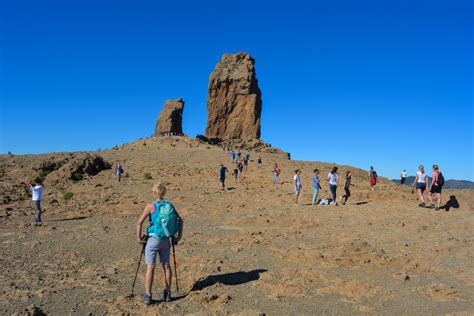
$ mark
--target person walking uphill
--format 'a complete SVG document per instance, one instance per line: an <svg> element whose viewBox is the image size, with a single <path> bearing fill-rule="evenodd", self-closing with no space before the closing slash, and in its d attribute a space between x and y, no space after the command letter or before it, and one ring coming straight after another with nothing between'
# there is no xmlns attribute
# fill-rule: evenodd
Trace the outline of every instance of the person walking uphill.
<svg viewBox="0 0 474 316"><path fill-rule="evenodd" d="M146 275L145 280L145 292L141 296L143 303L149 306L152 302L152 288L157 255L164 271L165 279L165 288L163 292L163 300L167 302L171 301L171 293L172 273L170 265L170 255L171 241L176 246L181 239L183 234L183 221L174 207L169 201L164 200L167 189L163 183L159 182L153 186L152 190L155 200L154 202L146 206L137 223L136 228L136 239L139 244L146 244L144 252L145 252ZM147 238L141 238L143 223L148 216L150 224L147 230Z"/></svg>
<svg viewBox="0 0 474 316"><path fill-rule="evenodd" d="M347 171L344 185L345 195L341 197L341 199L344 206L346 204L348 199L351 195L350 189L351 183L351 171Z"/></svg>
<svg viewBox="0 0 474 316"><path fill-rule="evenodd" d="M424 193L426 189L428 180L428 177L424 170L424 166L420 165L416 174L415 180L414 181L412 187L415 188L415 185L418 193L419 199L419 207L426 207L426 205L424 199Z"/></svg>
<svg viewBox="0 0 474 316"><path fill-rule="evenodd" d="M444 177L440 171L438 165L434 164L433 167L432 179L429 192L430 206L430 208L435 208L436 211L438 211L440 207L441 201L441 195L442 187L444 184ZM437 194L437 207L433 202L433 194Z"/></svg>
<svg viewBox="0 0 474 316"><path fill-rule="evenodd" d="M281 171L281 170L275 162L274 172L273 170L274 174L274 184L278 184L279 182L279 178Z"/></svg>
<svg viewBox="0 0 474 316"><path fill-rule="evenodd" d="M34 186L27 181L24 182L25 186L32 194L32 201L34 201L36 218L35 217L34 222L38 223L42 223L41 214L45 212L41 209L41 204L44 187L43 186L41 178L37 178L34 183Z"/></svg>
<svg viewBox="0 0 474 316"><path fill-rule="evenodd" d="M371 191L374 191L375 185L376 187L377 179L378 175L377 175L376 171L375 171L373 166L371 166L369 172L370 183L371 187Z"/></svg>
<svg viewBox="0 0 474 316"><path fill-rule="evenodd" d="M219 180L221 184L222 190L226 189L225 188L225 180L227 169L222 163L220 166L219 176Z"/></svg>
<svg viewBox="0 0 474 316"><path fill-rule="evenodd" d="M297 170L295 170L294 180L295 186L295 205L298 205L298 199L301 192L302 186L301 180L300 177L301 172L298 168Z"/></svg>
<svg viewBox="0 0 474 316"><path fill-rule="evenodd" d="M314 169L314 174L312 178L313 184L313 190L312 205L316 205L315 204L317 201L319 190L321 188L320 184L319 175L319 171L318 169Z"/></svg>
<svg viewBox="0 0 474 316"><path fill-rule="evenodd" d="M337 196L337 188L339 181L339 176L337 172L338 168L337 167L333 167L333 168L331 171L328 175L328 184L329 182L330 191L332 196L332 200L331 204L337 206L336 198Z"/></svg>

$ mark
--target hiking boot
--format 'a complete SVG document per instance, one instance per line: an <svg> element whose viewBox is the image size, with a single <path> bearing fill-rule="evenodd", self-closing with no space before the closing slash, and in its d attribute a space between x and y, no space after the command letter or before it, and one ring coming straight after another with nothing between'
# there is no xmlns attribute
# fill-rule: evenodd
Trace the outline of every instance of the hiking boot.
<svg viewBox="0 0 474 316"><path fill-rule="evenodd" d="M171 302L171 291L169 291L165 289L163 292L163 300L166 302Z"/></svg>
<svg viewBox="0 0 474 316"><path fill-rule="evenodd" d="M142 295L141 293L141 298L142 302L146 305L150 305L152 302L152 296L145 293L143 293Z"/></svg>

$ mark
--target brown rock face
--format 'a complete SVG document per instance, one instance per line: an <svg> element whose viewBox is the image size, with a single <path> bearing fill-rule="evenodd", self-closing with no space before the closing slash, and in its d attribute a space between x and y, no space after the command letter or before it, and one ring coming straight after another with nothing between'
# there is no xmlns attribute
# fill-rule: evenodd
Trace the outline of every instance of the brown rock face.
<svg viewBox="0 0 474 316"><path fill-rule="evenodd" d="M168 134L181 135L183 134L182 129L182 116L184 108L184 101L181 99L174 99L170 100L166 100L163 109L160 113L157 121L155 130L154 135L157 136Z"/></svg>
<svg viewBox="0 0 474 316"><path fill-rule="evenodd" d="M231 139L238 139L247 140L260 138L260 117L262 108L261 91L258 85L254 66L255 60L248 53L242 52L234 54L224 54L222 58L216 66L210 76L209 81L207 105L208 115L206 131L206 136L210 138Z"/></svg>

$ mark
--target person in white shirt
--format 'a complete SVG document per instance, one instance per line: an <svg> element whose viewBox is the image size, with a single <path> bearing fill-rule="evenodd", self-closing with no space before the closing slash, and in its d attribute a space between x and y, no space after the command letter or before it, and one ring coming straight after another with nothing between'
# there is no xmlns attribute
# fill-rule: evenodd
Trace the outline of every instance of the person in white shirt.
<svg viewBox="0 0 474 316"><path fill-rule="evenodd" d="M406 180L406 179L408 175L406 171L407 170L403 170L400 176L400 184L403 184L401 185L405 184Z"/></svg>
<svg viewBox="0 0 474 316"><path fill-rule="evenodd" d="M419 201L419 207L426 207L426 205L424 199L424 193L426 189L428 181L428 177L426 173L425 174L424 166L420 165L416 174L416 176L412 186L414 188L416 187L417 193L418 191Z"/></svg>
<svg viewBox="0 0 474 316"><path fill-rule="evenodd" d="M295 186L295 205L298 205L298 200L301 190L302 186L300 176L301 172L298 168L297 170L295 170L294 180Z"/></svg>
<svg viewBox="0 0 474 316"><path fill-rule="evenodd" d="M35 207L36 218L33 220L37 223L38 223L42 222L41 215L44 211L41 208L41 204L44 187L43 187L41 178L37 178L35 181L34 186L28 182L29 181L24 182L26 188L31 191L32 195L32 199L34 203Z"/></svg>
<svg viewBox="0 0 474 316"><path fill-rule="evenodd" d="M332 196L332 200L331 204L337 206L336 198L337 194L337 188L339 180L339 176L337 172L338 168L337 167L333 167L333 168L329 174L328 175L328 181L330 189L331 194Z"/></svg>

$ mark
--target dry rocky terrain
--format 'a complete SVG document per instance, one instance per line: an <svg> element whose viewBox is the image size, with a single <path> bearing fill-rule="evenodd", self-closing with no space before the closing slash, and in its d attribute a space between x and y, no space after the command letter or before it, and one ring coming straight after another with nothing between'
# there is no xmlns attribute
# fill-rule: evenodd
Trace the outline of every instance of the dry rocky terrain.
<svg viewBox="0 0 474 316"><path fill-rule="evenodd" d="M340 174L353 170L353 195L346 206L311 206L311 177L313 168L320 168L325 178L332 164L288 160L285 153L252 152L250 169L243 179L234 184L229 171L226 191L220 190L218 179L219 163L231 166L228 153L218 147L201 144L195 139L157 137L128 144L107 151L83 153L51 153L42 155L0 156L0 202L2 206L0 240L0 314L42 313L55 315L76 314L216 314L273 315L300 314L471 315L474 310L474 219L472 191L455 190L444 192L444 198L454 196L446 208L438 212L418 207L416 195L409 188L396 185L387 179L381 178L375 192L370 192L366 171L340 165ZM135 224L145 205L152 201L151 187L157 180L168 183L168 199L174 203L186 223L184 238L177 248L180 293L174 293L177 298L171 303L158 302L163 280L161 273L157 273L154 292L157 302L150 306L142 305L138 297L129 295L141 248L135 241ZM33 203L21 184L22 180L33 179L40 173L45 176L44 221L40 226L33 223ZM303 192L300 207L293 204L293 170L297 168L302 169ZM122 163L126 175L119 184L110 168L117 159ZM275 162L282 166L282 184L272 185L272 167ZM135 293L143 292L144 266L142 262ZM263 158L263 169L256 171L256 160L259 153ZM330 197L326 182L319 197Z"/></svg>

